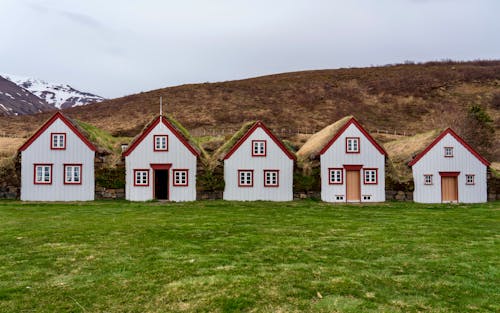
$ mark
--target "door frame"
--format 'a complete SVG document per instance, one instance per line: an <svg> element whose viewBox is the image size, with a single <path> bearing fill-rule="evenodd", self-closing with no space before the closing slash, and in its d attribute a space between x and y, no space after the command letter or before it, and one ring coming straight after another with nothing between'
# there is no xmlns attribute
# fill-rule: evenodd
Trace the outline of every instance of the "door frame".
<svg viewBox="0 0 500 313"><path fill-rule="evenodd" d="M345 171L345 202L348 203L358 203L362 202L362 198L361 181L362 177L361 172L362 167L363 169L363 165L357 164L344 164L343 167ZM354 200L348 201L347 197L348 181L347 176L347 171L358 171L359 173L359 182L358 180L359 188L359 200Z"/></svg>
<svg viewBox="0 0 500 313"><path fill-rule="evenodd" d="M168 199L166 200L170 200L171 196L170 191L170 173L171 173L170 169L173 165L170 163L151 163L150 166L151 167L153 171L152 180L152 198L156 200L156 192L155 194L156 188L156 182L155 180L156 170L167 170L168 181L167 184L167 191Z"/></svg>
<svg viewBox="0 0 500 313"><path fill-rule="evenodd" d="M461 172L453 171L445 171L447 172L442 171L444 172L439 172L440 177L441 181L440 180L441 196L441 203L445 203L445 202L443 199L443 182L442 184L443 179L441 178L446 177L455 177L455 182L456 182L455 186L457 198L456 201L457 204L459 202L459 198L458 177L460 173ZM450 202L452 203L455 201L449 201ZM448 203L448 201L447 200L446 203Z"/></svg>

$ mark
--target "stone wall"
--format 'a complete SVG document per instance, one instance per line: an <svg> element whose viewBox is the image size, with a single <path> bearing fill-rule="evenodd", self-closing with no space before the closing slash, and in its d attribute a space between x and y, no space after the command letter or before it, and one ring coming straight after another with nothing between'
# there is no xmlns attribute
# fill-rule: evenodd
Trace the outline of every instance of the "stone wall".
<svg viewBox="0 0 500 313"><path fill-rule="evenodd" d="M106 188L97 186L95 193L95 200L106 199L125 199L125 188ZM0 184L0 199L19 199L20 195L20 187L4 182L0 183ZM386 201L413 201L413 192L410 191L386 190ZM488 180L488 201L500 200L500 178L496 178L490 177ZM222 199L223 193L222 191L197 191L197 200L213 200ZM305 199L321 199L321 193L318 191L309 191L307 192L294 192L294 200Z"/></svg>

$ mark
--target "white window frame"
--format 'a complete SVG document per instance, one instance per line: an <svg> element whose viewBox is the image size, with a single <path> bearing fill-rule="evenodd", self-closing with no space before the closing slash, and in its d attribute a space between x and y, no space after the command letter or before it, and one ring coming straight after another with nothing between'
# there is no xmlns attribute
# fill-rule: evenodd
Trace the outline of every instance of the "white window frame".
<svg viewBox="0 0 500 313"><path fill-rule="evenodd" d="M66 148L66 133L51 133L51 149L54 150L65 150Z"/></svg>
<svg viewBox="0 0 500 313"><path fill-rule="evenodd" d="M264 187L279 187L279 170L264 170Z"/></svg>
<svg viewBox="0 0 500 313"><path fill-rule="evenodd" d="M82 184L82 164L64 164L64 184ZM68 177L68 173L70 174ZM78 172L78 176L76 175Z"/></svg>
<svg viewBox="0 0 500 313"><path fill-rule="evenodd" d="M168 151L168 135L154 135L154 151Z"/></svg>
<svg viewBox="0 0 500 313"><path fill-rule="evenodd" d="M346 137L346 153L359 153L360 151L360 138L358 137Z"/></svg>
<svg viewBox="0 0 500 313"><path fill-rule="evenodd" d="M149 186L149 170L147 169L135 169L134 172L134 186L141 186L139 187Z"/></svg>
<svg viewBox="0 0 500 313"><path fill-rule="evenodd" d="M431 174L424 174L424 185L433 185L433 175Z"/></svg>
<svg viewBox="0 0 500 313"><path fill-rule="evenodd" d="M34 167L34 184L37 184L48 185L52 184L52 171L53 165L51 164L35 164ZM40 174L39 176L39 168L41 169ZM48 180L45 179L48 178Z"/></svg>
<svg viewBox="0 0 500 313"><path fill-rule="evenodd" d="M343 169L341 168L329 168L329 176L328 174L329 180L329 184L343 184Z"/></svg>
<svg viewBox="0 0 500 313"><path fill-rule="evenodd" d="M364 184L378 184L378 170L376 169L365 169L363 170Z"/></svg>
<svg viewBox="0 0 500 313"><path fill-rule="evenodd" d="M475 175L473 174L467 174L465 175L466 179L466 185L475 185Z"/></svg>
<svg viewBox="0 0 500 313"><path fill-rule="evenodd" d="M238 186L241 187L253 187L253 170L238 170Z"/></svg>
<svg viewBox="0 0 500 313"><path fill-rule="evenodd" d="M454 156L453 151L454 150L453 147L444 147L444 156L447 157L452 157Z"/></svg>
<svg viewBox="0 0 500 313"><path fill-rule="evenodd" d="M187 186L189 185L188 180L188 169L176 169L174 170L173 171L173 177L174 177L173 181L173 185L176 186Z"/></svg>
<svg viewBox="0 0 500 313"><path fill-rule="evenodd" d="M252 156L262 157L267 155L267 144L266 140L252 140Z"/></svg>

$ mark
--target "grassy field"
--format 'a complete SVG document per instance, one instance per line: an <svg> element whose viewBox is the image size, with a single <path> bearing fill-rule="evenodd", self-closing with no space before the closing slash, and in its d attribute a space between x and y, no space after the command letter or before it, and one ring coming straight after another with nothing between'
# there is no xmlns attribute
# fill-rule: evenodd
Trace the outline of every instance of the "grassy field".
<svg viewBox="0 0 500 313"><path fill-rule="evenodd" d="M280 203L257 202L243 203L216 201L178 204L164 203L133 203L114 201L68 204L38 204L4 201L0 204L0 312L337 312L500 312L500 202L477 205L421 205L410 203L389 203L374 205L332 205L311 201Z"/></svg>

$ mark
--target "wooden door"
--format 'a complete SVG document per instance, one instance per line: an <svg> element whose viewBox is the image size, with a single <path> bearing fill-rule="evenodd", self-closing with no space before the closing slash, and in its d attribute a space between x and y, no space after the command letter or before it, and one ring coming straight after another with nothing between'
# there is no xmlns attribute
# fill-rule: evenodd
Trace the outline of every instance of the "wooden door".
<svg viewBox="0 0 500 313"><path fill-rule="evenodd" d="M361 199L360 184L360 171L358 170L347 170L346 173L346 201L358 201L358 203Z"/></svg>
<svg viewBox="0 0 500 313"><path fill-rule="evenodd" d="M441 179L441 186L442 202L458 202L458 181L457 176L442 176Z"/></svg>

